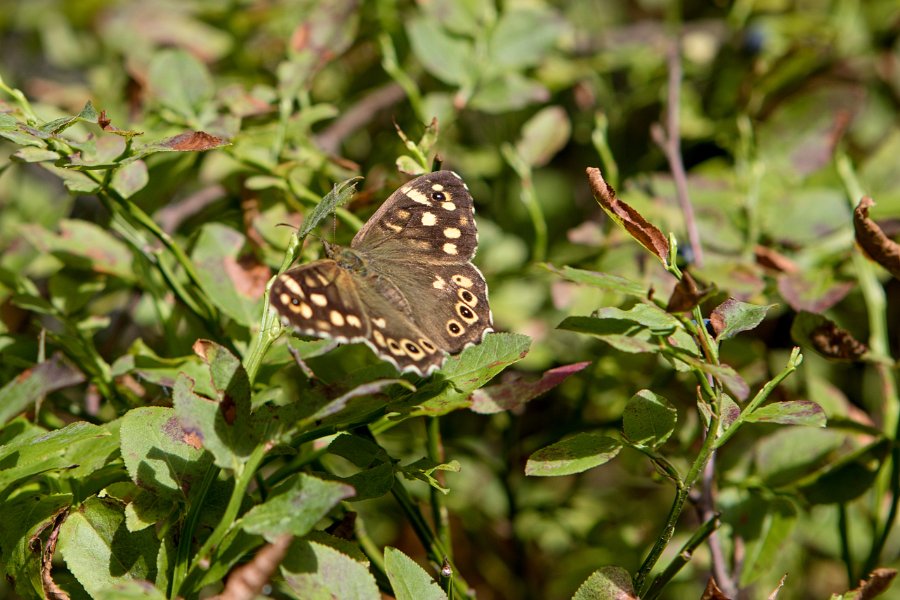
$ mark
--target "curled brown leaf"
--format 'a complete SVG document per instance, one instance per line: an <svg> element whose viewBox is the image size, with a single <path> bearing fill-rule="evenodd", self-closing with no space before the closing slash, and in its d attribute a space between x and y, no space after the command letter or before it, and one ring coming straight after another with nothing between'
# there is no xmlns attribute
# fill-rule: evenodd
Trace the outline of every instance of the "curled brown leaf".
<svg viewBox="0 0 900 600"><path fill-rule="evenodd" d="M216 148L228 144L228 140L214 136L202 131L192 131L183 133L160 142L160 146L176 151L202 151Z"/></svg>
<svg viewBox="0 0 900 600"><path fill-rule="evenodd" d="M844 597L852 597L859 600L869 600L878 597L890 587L897 574L897 570L890 568L876 568L865 580L861 580L858 587L844 595Z"/></svg>
<svg viewBox="0 0 900 600"><path fill-rule="evenodd" d="M591 189L594 197L608 215L619 224L637 241L662 261L667 264L670 249L667 238L659 229L649 222L636 210L617 198L615 190L605 182L599 169L590 166L586 171Z"/></svg>
<svg viewBox="0 0 900 600"><path fill-rule="evenodd" d="M868 347L854 338L850 332L839 327L833 322L829 320L814 328L810 333L809 338L815 349L827 357L844 360L856 360L860 358L868 351Z"/></svg>
<svg viewBox="0 0 900 600"><path fill-rule="evenodd" d="M900 279L900 246L886 235L879 225L869 218L868 211L875 203L870 197L863 197L854 211L854 225L856 240L859 245L869 257L883 267L896 278Z"/></svg>
<svg viewBox="0 0 900 600"><path fill-rule="evenodd" d="M696 307L710 290L708 287L701 289L694 278L685 270L682 278L675 286L666 307L666 311L671 313L689 311Z"/></svg>
<svg viewBox="0 0 900 600"><path fill-rule="evenodd" d="M271 578L284 558L293 539L292 535L286 534L281 536L274 542L263 547L249 563L237 568L231 573L221 594L215 600L254 600L262 591L264 586Z"/></svg>

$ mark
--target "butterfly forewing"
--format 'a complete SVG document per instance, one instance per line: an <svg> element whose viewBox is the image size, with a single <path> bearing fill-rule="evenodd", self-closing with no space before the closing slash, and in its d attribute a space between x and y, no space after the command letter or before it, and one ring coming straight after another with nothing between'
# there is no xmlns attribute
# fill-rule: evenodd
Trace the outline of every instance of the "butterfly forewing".
<svg viewBox="0 0 900 600"><path fill-rule="evenodd" d="M285 321L301 333L345 342L364 341L383 359L403 370L426 375L439 368L447 355L481 341L486 333L493 330L486 283L480 271L470 262L478 245L472 198L462 180L454 172L440 171L416 178L393 193L354 238L349 249L326 245L329 258L292 269L275 279L270 300Z"/></svg>

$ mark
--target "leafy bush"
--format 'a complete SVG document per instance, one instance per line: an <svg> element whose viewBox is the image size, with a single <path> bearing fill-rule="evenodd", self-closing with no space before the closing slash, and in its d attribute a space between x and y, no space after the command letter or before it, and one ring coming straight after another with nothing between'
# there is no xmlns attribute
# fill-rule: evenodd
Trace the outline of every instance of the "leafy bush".
<svg viewBox="0 0 900 600"><path fill-rule="evenodd" d="M790 4L669 7L648 2L588 3L375 2L294 0L233 6L214 3L47 2L6 5L0 15L5 50L0 68L0 330L0 559L7 596L56 598L295 597L497 598L874 597L889 589L900 554L896 522L900 491L896 349L900 247L892 240L900 207L896 177L899 13L894 2ZM440 164L463 174L476 200L480 238L477 261L487 277L497 332L452 358L432 377L405 376L361 345L291 336L268 303L273 275L323 254L319 238L345 244L394 188Z"/></svg>

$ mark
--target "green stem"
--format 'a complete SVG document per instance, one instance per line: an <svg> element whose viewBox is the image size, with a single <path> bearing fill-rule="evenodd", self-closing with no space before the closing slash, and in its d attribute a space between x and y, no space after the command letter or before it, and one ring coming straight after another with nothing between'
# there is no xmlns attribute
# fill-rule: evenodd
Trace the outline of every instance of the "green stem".
<svg viewBox="0 0 900 600"><path fill-rule="evenodd" d="M718 448L725 444L736 432L752 412L768 399L769 396L780 383L798 368L802 362L803 358L799 348L795 347L792 351L786 366L781 372L763 386L763 387L741 412L739 416L732 423L722 434L714 445Z"/></svg>
<svg viewBox="0 0 900 600"><path fill-rule="evenodd" d="M187 574L190 562L189 555L197 525L204 506L204 501L220 470L214 465L210 463L195 497L195 501L191 502L180 537L176 553L176 558L173 572L166 595L172 599L177 597L174 591L179 590Z"/></svg>
<svg viewBox="0 0 900 600"><path fill-rule="evenodd" d="M241 504L244 499L246 491L256 472L265 454L266 444L259 444L235 474L236 478L234 487L227 506L217 526L204 543L191 562L190 567L181 585L177 589L179 595L188 596L193 592L192 585L201 578L203 569L208 565L212 554L235 524ZM204 504L205 497L198 498L200 505Z"/></svg>
<svg viewBox="0 0 900 600"><path fill-rule="evenodd" d="M449 514L444 499L444 493L430 485L430 495L433 521L437 530L437 535L447 553L447 557L452 559L452 537L449 522ZM426 417L427 450L429 459L436 464L443 464L444 458L440 430L440 417ZM434 473L438 477L443 485L441 473Z"/></svg>
<svg viewBox="0 0 900 600"><path fill-rule="evenodd" d="M456 591L462 598L469 598L469 587L460 575L453 562L449 557L446 549L427 523L417 506L413 502L405 488L399 480L395 479L392 489L392 493L409 519L411 525L419 538L431 560L437 565L443 565L445 558L449 562L454 573L453 584Z"/></svg>
<svg viewBox="0 0 900 600"><path fill-rule="evenodd" d="M659 575L654 578L646 594L640 597L644 600L655 600L664 588L691 559L694 551L714 533L720 524L718 515L715 515L700 526L683 546L679 552Z"/></svg>
<svg viewBox="0 0 900 600"><path fill-rule="evenodd" d="M846 504L840 503L837 508L838 510L838 525L842 558L845 566L847 578L847 583L849 588L853 587L856 581L854 574L853 563L850 548L847 508Z"/></svg>
<svg viewBox="0 0 900 600"><path fill-rule="evenodd" d="M716 433L718 429L720 410L715 410L712 414L707 432L700 450L683 482L677 483L676 494L671 507L662 533L657 540L647 557L642 564L634 578L634 587L640 597L644 597L646 579L674 534L675 528L691 489L714 451L716 446Z"/></svg>

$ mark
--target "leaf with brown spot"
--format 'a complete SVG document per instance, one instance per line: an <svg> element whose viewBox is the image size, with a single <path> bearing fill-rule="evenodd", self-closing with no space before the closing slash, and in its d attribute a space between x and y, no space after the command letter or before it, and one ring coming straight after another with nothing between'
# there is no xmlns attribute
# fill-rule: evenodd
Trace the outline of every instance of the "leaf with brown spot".
<svg viewBox="0 0 900 600"><path fill-rule="evenodd" d="M526 403L559 385L571 375L584 369L591 362L579 362L548 370L539 378L535 380L526 380L520 377L496 385L480 388L472 393L471 411L482 414L492 414L518 408Z"/></svg>
<svg viewBox="0 0 900 600"><path fill-rule="evenodd" d="M796 342L803 344L810 345L821 355L831 359L853 361L863 358L868 351L868 347L863 343L856 340L852 334L824 316L820 314L803 311L796 316L791 328L791 335Z"/></svg>
<svg viewBox="0 0 900 600"><path fill-rule="evenodd" d="M854 211L854 226L857 242L867 256L883 267L894 277L900 279L900 245L889 238L883 231L868 215L869 208L876 203L869 197L863 197Z"/></svg>
<svg viewBox="0 0 900 600"><path fill-rule="evenodd" d="M230 145L230 141L207 133L202 131L189 131L161 141L154 145L162 149L173 151L204 151L217 148L226 145Z"/></svg>
<svg viewBox="0 0 900 600"><path fill-rule="evenodd" d="M809 272L801 271L780 276L777 282L779 292L786 302L796 311L805 311L817 313L825 311L839 302L855 287L856 283L852 281L834 281L832 269L821 269Z"/></svg>
<svg viewBox="0 0 900 600"><path fill-rule="evenodd" d="M868 578L860 581L857 588L846 593L842 597L850 597L856 600L869 600L878 597L888 590L897 574L897 570L890 568L878 568L869 574Z"/></svg>
<svg viewBox="0 0 900 600"><path fill-rule="evenodd" d="M594 197L604 210L615 222L621 226L637 241L661 260L665 264L667 264L670 249L667 238L659 229L649 222L637 211L617 198L615 191L603 178L599 168L589 167L586 171L591 189Z"/></svg>
<svg viewBox="0 0 900 600"><path fill-rule="evenodd" d="M670 297L666 307L666 311L672 313L690 311L699 304L706 295L713 289L709 287L700 288L694 278L685 269L682 279L677 282Z"/></svg>

